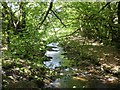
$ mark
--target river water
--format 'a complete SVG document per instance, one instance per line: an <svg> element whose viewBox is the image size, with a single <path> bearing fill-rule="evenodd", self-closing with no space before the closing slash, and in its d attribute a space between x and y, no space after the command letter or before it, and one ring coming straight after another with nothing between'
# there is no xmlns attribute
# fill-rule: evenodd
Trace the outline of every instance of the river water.
<svg viewBox="0 0 120 90"><path fill-rule="evenodd" d="M99 88L109 88L112 86L104 84L99 81L95 80L89 80L84 77L80 77L83 76L85 76L85 72L84 72L80 74L79 72L79 77L77 77L77 73L74 72L79 70L76 68L68 67L70 68L65 68L61 70L59 70L59 76L61 77L56 78L50 83L46 85L46 88L97 88L97 90L102 90ZM51 43L47 45L48 49L45 54L45 56L46 56L51 59L49 61L45 61L43 62L47 68L54 70L56 70L57 67L58 69L61 65L61 63L64 59L65 58L61 55L64 53L63 48L59 46L59 43L51 42L53 43ZM118 87L120 87L120 86L116 85L118 86L115 86L115 88Z"/></svg>
<svg viewBox="0 0 120 90"><path fill-rule="evenodd" d="M49 60L51 61L45 61L44 64L49 68L55 69L55 68L60 66L60 62L64 59L61 57L62 52L63 54L63 49L57 45L59 44L57 43L51 43L46 46L52 49L50 51L48 50L46 51L45 56L52 58L52 59Z"/></svg>
<svg viewBox="0 0 120 90"><path fill-rule="evenodd" d="M66 68L62 70L60 70L60 74L59 75L63 77L59 78L55 78L57 79L55 80L48 85L47 86L47 87L62 88L81 88L85 87L84 84L86 83L82 82L81 84L81 81L73 79L72 74L74 73L71 71L75 70L73 68L69 69L71 68ZM62 54L64 53L63 48L58 46L60 44L58 43L53 43L55 42L48 44L47 47L51 50L47 50L45 54L45 56L50 57L48 58L52 58L48 61L44 61L44 63L46 66L47 67L51 69L54 69L55 71L56 68L61 66L61 63L64 59L61 54Z"/></svg>

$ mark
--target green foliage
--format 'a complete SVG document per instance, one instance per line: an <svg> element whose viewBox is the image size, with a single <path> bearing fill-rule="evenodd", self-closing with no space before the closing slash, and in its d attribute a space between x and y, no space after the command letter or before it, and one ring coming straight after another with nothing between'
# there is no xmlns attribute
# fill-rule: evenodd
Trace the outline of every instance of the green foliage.
<svg viewBox="0 0 120 90"><path fill-rule="evenodd" d="M96 42L101 43L103 43L103 45L115 45L118 49L120 46L120 41L118 17L117 11L118 13L117 7L118 3L111 3L103 9L101 10L106 4L105 2L59 2L53 3L52 10L53 11L50 10L42 25L41 26L41 22L44 18L49 6L49 2L17 2L13 3L7 2L1 2L2 9L1 14L2 12L2 33L0 33L2 37L2 44L4 48L8 48L5 50L3 50L3 60L5 60L3 63L3 68L7 74L2 76L9 81L10 80L16 82L15 80L19 79L20 80L27 79L31 77L32 75L32 78L36 78L42 80L42 79L46 72L47 71L43 64L44 59L45 59L44 55L46 50L46 44L50 43L51 42L59 42L63 43L64 49L67 51L65 55L64 61L61 62L63 68L64 67L69 66L69 68L73 64L79 67L83 65L84 66L86 67L90 65L98 65L99 61L97 56L93 55L90 50L88 50L89 45L86 44L86 42L93 41L92 43ZM15 78L12 72L16 73L16 74ZM9 83L11 82L4 81L4 83ZM17 78L17 75L22 77L22 79L19 77ZM67 37L70 33L71 37ZM71 41L67 40L71 38ZM78 63L74 63L75 60ZM9 74L11 75L6 76Z"/></svg>
<svg viewBox="0 0 120 90"><path fill-rule="evenodd" d="M74 2L70 2L72 3L66 2L65 3L61 2L55 3L53 9L57 15L62 21L66 26L66 28L64 27L63 26L59 19L51 12L49 13L47 18L42 26L40 28L39 25L40 21L42 20L45 12L48 6L48 3L46 2L42 2L38 3L25 3L27 4L22 3L23 9L21 7L20 9L25 12L25 15L27 16L19 16L17 13L19 12L15 12L15 14L13 18L13 21L18 22L15 20L19 20L15 18L21 18L20 20L20 22L21 24L24 17L26 28L20 28L25 31L21 33L24 36L20 39L22 40L26 40L23 38L29 37L34 42L36 40L33 40L34 38L38 41L42 42L42 40L44 40L48 43L57 40L59 40L59 37L64 36L74 31L78 28L80 28L80 32L79 35L81 36L88 37L88 39L97 41L102 42L105 44L108 44L105 42L111 42L114 37L112 36L113 32L111 31L115 30L115 28L111 29L109 22L111 12L112 14L113 12L113 18L116 17L116 11L117 13L116 4L114 3L110 4L111 8L111 10L109 10L108 5L105 9L98 13L98 11L107 3L95 2L91 3L87 2L78 2L80 3ZM4 6L3 9L3 13L6 14L3 18L3 26L3 34L4 38L10 39L10 41L15 37L14 34L15 28L12 26L8 25L8 27L4 26L7 24L12 23L10 20L11 16L8 12L7 14L4 9L6 9ZM16 4L14 3L12 4L16 6L15 8L19 11L17 7L18 5L18 7L22 4L20 3ZM30 39L30 41L28 40L23 42L26 43L32 42ZM31 45L27 47L31 47L33 45L29 44ZM14 12L14 10L11 10L11 12ZM16 37L19 37L19 35L16 35ZM9 10L11 8L6 8ZM21 14L22 14L22 12L18 13ZM30 37L30 36L34 36L31 38ZM9 36L8 34L9 32L10 34ZM22 27L22 26L23 25L19 26ZM7 33L8 36L6 36ZM13 36L13 37L10 36L14 35ZM39 38L40 40L37 39Z"/></svg>

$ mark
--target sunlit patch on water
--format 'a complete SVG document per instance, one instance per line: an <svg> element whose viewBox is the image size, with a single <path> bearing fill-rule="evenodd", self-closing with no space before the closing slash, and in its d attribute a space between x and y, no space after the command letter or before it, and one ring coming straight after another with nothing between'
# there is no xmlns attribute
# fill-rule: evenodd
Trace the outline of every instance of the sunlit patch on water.
<svg viewBox="0 0 120 90"><path fill-rule="evenodd" d="M58 41L57 43L51 42L53 43L47 44L47 46L52 47L58 47L58 43L59 45Z"/></svg>

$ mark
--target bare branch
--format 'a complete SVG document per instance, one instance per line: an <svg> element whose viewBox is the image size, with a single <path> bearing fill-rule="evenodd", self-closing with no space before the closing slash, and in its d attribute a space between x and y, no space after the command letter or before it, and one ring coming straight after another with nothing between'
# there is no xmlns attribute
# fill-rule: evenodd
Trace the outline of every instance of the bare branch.
<svg viewBox="0 0 120 90"><path fill-rule="evenodd" d="M107 2L109 3L105 3L107 4L101 8L98 12L99 13L107 7L111 2Z"/></svg>
<svg viewBox="0 0 120 90"><path fill-rule="evenodd" d="M52 10L51 10L54 15L58 18L63 25L65 28L66 26L62 21L60 17Z"/></svg>

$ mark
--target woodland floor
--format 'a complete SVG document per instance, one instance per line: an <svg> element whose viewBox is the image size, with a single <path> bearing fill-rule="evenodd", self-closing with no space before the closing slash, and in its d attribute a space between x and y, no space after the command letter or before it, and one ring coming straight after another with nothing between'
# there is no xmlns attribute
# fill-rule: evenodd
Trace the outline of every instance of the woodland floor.
<svg viewBox="0 0 120 90"><path fill-rule="evenodd" d="M82 43L77 40L71 40L64 42L61 46L63 47L65 52L64 56L68 58L71 62L69 67L76 68L78 69L75 71L74 72L73 79L84 81L92 81L93 84L97 83L93 80L95 80L104 84L110 85L111 87L113 86L120 87L120 53L116 48L111 46L95 45L80 45L80 43ZM30 81L35 79L36 78L40 80L42 82L36 82L38 83L40 87L44 87L44 83L49 83L53 80L48 77L48 81L42 79L46 79L47 76L46 72L50 70L42 67L37 67L36 64L33 62L26 61L21 59L18 59L17 61L13 59L8 59L8 58L4 60L3 61L3 86L6 87L6 85L10 85L11 83L15 83L20 81L26 81L24 80ZM30 82L27 84L24 85L28 85L31 88L38 87L37 85L32 82ZM17 83L19 84L11 86L9 87L17 87L17 85L20 87L18 88L25 87L22 85L22 86L20 85L21 83ZM34 64L36 67L33 67ZM51 73L50 78L52 75ZM22 83L23 85L24 84L23 82ZM32 86L31 84L32 83Z"/></svg>
<svg viewBox="0 0 120 90"><path fill-rule="evenodd" d="M93 81L96 80L104 84L107 84L114 87L114 86L118 87L120 85L119 81L120 83L120 51L115 48L116 47L110 46L103 46L102 44L98 44L98 43L93 45L89 44L84 45L80 45L81 41L79 39L75 40L71 39L68 43L67 41L64 47L63 47L67 53L66 52L66 56L70 59L75 61L72 65L72 67L76 67L76 65L78 69L79 68L78 74L79 73L83 73L83 72L86 74L82 75L81 74L76 77L74 77L75 79L86 80L92 80L93 78ZM94 84L97 82L93 82Z"/></svg>

